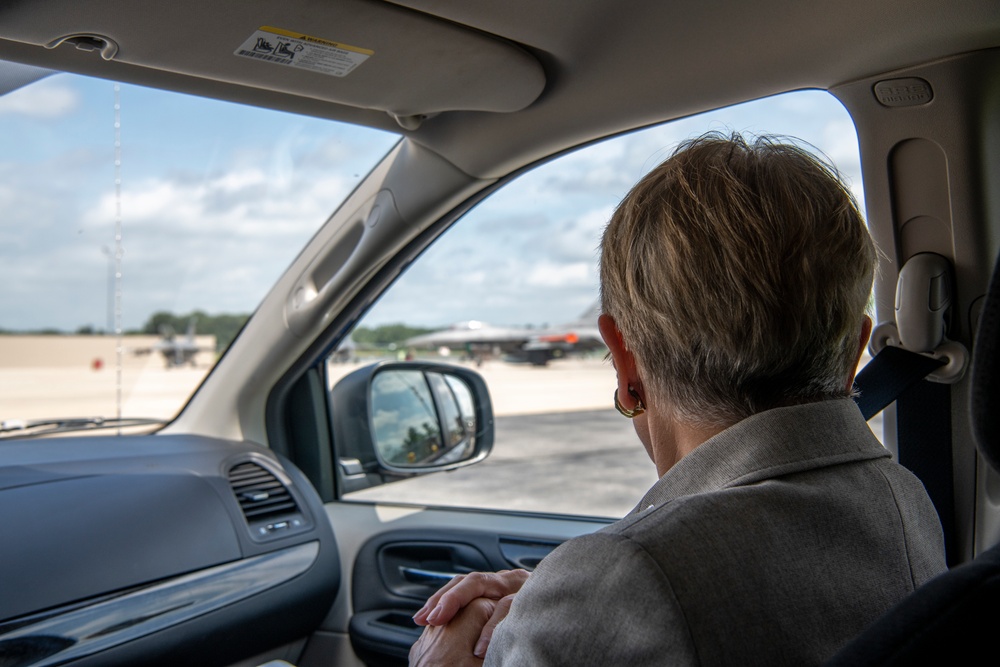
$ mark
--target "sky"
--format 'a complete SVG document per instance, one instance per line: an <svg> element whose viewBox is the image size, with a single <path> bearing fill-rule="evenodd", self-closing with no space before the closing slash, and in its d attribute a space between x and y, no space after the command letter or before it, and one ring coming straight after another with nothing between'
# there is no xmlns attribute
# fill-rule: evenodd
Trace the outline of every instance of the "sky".
<svg viewBox="0 0 1000 667"><path fill-rule="evenodd" d="M123 85L121 89L123 264L123 327L138 328L155 310L251 313L269 288L335 208L398 139L396 135L280 113ZM0 234L0 329L76 328L85 325L104 328L107 321L109 257L115 246L114 93L112 82L58 74L0 98L0 210L4 211Z"/></svg>
<svg viewBox="0 0 1000 667"><path fill-rule="evenodd" d="M303 246L353 188L399 138L389 133L123 85L121 89L123 264L123 328L139 328L154 311L226 313L250 313ZM472 318L500 325L552 325L573 320L597 299L597 244L604 224L627 189L668 154L678 141L711 130L775 133L799 137L819 148L841 169L862 201L857 141L852 122L840 103L823 91L802 91L697 116L596 144L536 168L489 197L430 248L370 311L363 323L371 326L397 322L434 327ZM109 255L114 249L114 90L111 82L59 74L0 97L0 101L0 330L104 328L109 318Z"/></svg>

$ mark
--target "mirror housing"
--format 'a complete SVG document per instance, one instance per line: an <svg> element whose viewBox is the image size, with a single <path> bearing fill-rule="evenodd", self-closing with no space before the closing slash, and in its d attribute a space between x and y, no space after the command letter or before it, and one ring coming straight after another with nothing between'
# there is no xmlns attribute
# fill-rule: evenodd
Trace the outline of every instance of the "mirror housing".
<svg viewBox="0 0 1000 667"><path fill-rule="evenodd" d="M481 461L492 450L494 429L492 406L486 384L478 373L463 367L430 362L381 362L361 368L342 378L330 391L330 409L341 492L349 492L428 473L451 470Z"/></svg>

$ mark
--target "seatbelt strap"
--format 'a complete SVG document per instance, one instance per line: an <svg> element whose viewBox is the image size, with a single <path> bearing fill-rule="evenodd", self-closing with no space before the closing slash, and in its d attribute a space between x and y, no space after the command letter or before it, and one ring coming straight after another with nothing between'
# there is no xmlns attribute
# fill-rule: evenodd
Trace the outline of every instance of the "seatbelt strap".
<svg viewBox="0 0 1000 667"><path fill-rule="evenodd" d="M897 405L897 430L898 462L916 475L922 482L937 511L944 535L947 561L950 566L956 554L955 547L953 476L951 444L951 390L950 385L924 381L925 377L947 362L888 345L878 353L857 375L854 383L858 393L855 399L866 421L895 401Z"/></svg>
<svg viewBox="0 0 1000 667"><path fill-rule="evenodd" d="M946 559L949 566L955 565L955 555L954 484L951 442L952 433L951 410L951 389L950 385L921 380L896 400L898 462L916 475L922 482L937 511L944 535Z"/></svg>
<svg viewBox="0 0 1000 667"><path fill-rule="evenodd" d="M945 361L932 358L894 346L886 346L857 374L854 384L858 393L855 400L866 421L873 417L936 369L944 365Z"/></svg>

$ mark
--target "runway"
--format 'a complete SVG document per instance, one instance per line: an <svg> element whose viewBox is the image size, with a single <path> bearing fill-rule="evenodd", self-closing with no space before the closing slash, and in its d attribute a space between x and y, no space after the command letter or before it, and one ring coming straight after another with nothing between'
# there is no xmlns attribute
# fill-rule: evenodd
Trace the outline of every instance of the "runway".
<svg viewBox="0 0 1000 667"><path fill-rule="evenodd" d="M655 468L634 433L631 423L612 409L497 417L494 452L483 462L452 472L415 478L351 494L351 499L582 515L620 518L629 511L656 480Z"/></svg>

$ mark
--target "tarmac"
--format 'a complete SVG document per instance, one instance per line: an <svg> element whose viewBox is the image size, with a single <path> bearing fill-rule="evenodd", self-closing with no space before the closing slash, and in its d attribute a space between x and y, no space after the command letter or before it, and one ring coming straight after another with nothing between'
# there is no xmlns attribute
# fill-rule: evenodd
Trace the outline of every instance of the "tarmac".
<svg viewBox="0 0 1000 667"><path fill-rule="evenodd" d="M597 409L611 405L615 374L608 363L597 360L569 360L553 362L545 368L494 361L485 361L481 367L465 364L480 371L488 384L495 414L499 416ZM19 419L25 420L61 417L114 416L117 410L117 372L112 358L103 360L97 368L90 362L67 366L29 367L0 367L0 420ZM123 416L171 419L210 370L206 360L199 358L196 366L166 368L160 355L126 356L123 361L121 391ZM361 367L361 362L331 365L331 382Z"/></svg>
<svg viewBox="0 0 1000 667"><path fill-rule="evenodd" d="M27 420L72 417L112 417L117 414L118 374L112 362L103 362L99 369L88 367L40 367L0 368L0 420ZM166 369L159 356L127 360L123 366L121 390L123 416L168 419L174 416L208 372L208 366Z"/></svg>

